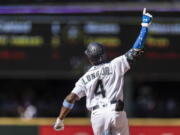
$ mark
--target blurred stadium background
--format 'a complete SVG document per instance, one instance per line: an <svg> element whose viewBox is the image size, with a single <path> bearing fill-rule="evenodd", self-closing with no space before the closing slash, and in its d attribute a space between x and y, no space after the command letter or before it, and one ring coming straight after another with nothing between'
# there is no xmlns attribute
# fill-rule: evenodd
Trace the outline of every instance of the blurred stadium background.
<svg viewBox="0 0 180 135"><path fill-rule="evenodd" d="M132 135L180 135L180 107L180 44L180 0L90 0L9 0L1 0L0 7L0 134L5 135L92 135L90 124L88 117L90 114L85 107L85 99L83 99L76 104L65 123L67 126L64 132L57 132L53 131L51 126L59 112L59 109L64 98L72 89L77 79L90 67L83 53L87 44L92 41L96 41L104 44L107 48L108 54L108 58L111 59L128 51L134 42L140 30L141 12L144 7L153 14L154 20L149 32L144 56L139 59L130 72L126 75L124 89L126 100L126 110L128 114Z"/></svg>

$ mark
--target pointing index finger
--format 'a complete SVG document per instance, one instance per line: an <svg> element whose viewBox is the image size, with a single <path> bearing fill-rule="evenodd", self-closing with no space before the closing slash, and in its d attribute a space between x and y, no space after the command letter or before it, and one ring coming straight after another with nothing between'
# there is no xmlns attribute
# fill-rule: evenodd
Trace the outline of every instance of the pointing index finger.
<svg viewBox="0 0 180 135"><path fill-rule="evenodd" d="M147 13L146 12L146 8L143 9L143 14Z"/></svg>

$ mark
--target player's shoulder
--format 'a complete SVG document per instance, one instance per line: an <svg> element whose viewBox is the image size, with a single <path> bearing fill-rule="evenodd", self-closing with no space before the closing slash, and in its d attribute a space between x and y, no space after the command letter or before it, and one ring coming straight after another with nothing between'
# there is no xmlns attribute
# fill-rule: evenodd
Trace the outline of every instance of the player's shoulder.
<svg viewBox="0 0 180 135"><path fill-rule="evenodd" d="M124 62L122 61L127 58L126 57L125 55L121 55L111 60L112 65L113 64L115 63Z"/></svg>
<svg viewBox="0 0 180 135"><path fill-rule="evenodd" d="M125 55L121 55L121 56L114 58L111 62L112 67L120 67L123 69L130 69L130 65L128 61L126 56ZM119 69L120 68L118 68L118 69Z"/></svg>

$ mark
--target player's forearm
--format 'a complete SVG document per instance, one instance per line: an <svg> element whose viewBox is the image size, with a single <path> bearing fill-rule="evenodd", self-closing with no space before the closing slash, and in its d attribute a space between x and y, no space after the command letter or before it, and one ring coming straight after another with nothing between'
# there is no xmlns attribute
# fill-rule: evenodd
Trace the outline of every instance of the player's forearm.
<svg viewBox="0 0 180 135"><path fill-rule="evenodd" d="M134 44L132 48L135 49L143 49L144 47L144 43L147 37L148 32L148 28L146 27L142 27L139 35Z"/></svg>
<svg viewBox="0 0 180 135"><path fill-rule="evenodd" d="M148 27L151 25L152 21L152 15L150 13L146 12L146 8L144 8L143 13L141 26L142 26L140 33L137 39L132 48L136 50L142 50L144 47L144 43L146 39L148 32Z"/></svg>
<svg viewBox="0 0 180 135"><path fill-rule="evenodd" d="M60 113L58 117L61 121L62 120L70 113L71 109L67 108L63 106L62 107Z"/></svg>
<svg viewBox="0 0 180 135"><path fill-rule="evenodd" d="M63 104L61 108L60 113L58 117L58 118L62 120L67 116L74 106L75 101L78 100L78 96L76 94L70 93L65 99L63 102Z"/></svg>
<svg viewBox="0 0 180 135"><path fill-rule="evenodd" d="M132 49L129 50L125 55L130 64L139 56L141 56L142 52L143 52L142 49L143 51L145 41L147 37L148 32L148 28L150 25L152 21L152 16L151 14L146 12L146 8L144 8L143 13L142 21L141 25L142 27L139 35L132 48Z"/></svg>
<svg viewBox="0 0 180 135"><path fill-rule="evenodd" d="M75 101L79 99L77 95L73 93L70 93L66 98L64 101L60 111L60 113L57 119L56 120L55 124L54 125L54 129L57 131L63 130L64 129L64 125L63 123L64 119L69 113L73 107L75 102Z"/></svg>
<svg viewBox="0 0 180 135"><path fill-rule="evenodd" d="M148 32L148 28L146 27L142 27L139 35L133 46L125 55L130 64L132 64L132 63L137 57L141 56L143 51L142 50L144 47L144 43L147 37Z"/></svg>

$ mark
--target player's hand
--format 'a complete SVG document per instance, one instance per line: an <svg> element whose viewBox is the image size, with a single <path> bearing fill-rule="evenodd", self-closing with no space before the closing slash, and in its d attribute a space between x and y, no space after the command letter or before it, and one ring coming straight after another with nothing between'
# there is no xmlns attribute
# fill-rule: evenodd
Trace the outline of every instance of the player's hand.
<svg viewBox="0 0 180 135"><path fill-rule="evenodd" d="M54 130L59 131L64 130L64 127L63 120L61 120L58 118L57 118L55 123L54 126Z"/></svg>
<svg viewBox="0 0 180 135"><path fill-rule="evenodd" d="M149 27L151 25L153 16L149 13L147 11L146 13L146 8L144 8L143 11L142 23L140 24L144 27Z"/></svg>

